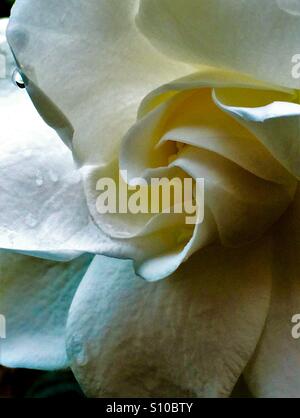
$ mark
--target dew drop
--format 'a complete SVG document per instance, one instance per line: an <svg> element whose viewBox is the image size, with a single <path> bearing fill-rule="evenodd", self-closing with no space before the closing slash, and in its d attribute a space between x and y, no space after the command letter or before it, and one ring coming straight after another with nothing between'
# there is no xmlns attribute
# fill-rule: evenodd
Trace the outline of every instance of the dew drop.
<svg viewBox="0 0 300 418"><path fill-rule="evenodd" d="M72 343L73 351L75 359L76 362L79 367L85 366L88 362L88 360L89 360L86 346L84 345L79 337L76 336L72 338Z"/></svg>
<svg viewBox="0 0 300 418"><path fill-rule="evenodd" d="M79 367L82 367L87 365L88 363L88 356L85 350L83 349L78 355L76 359L76 361Z"/></svg>
<svg viewBox="0 0 300 418"><path fill-rule="evenodd" d="M37 170L36 175L36 185L40 187L44 184L44 181L42 176L39 170Z"/></svg>
<svg viewBox="0 0 300 418"><path fill-rule="evenodd" d="M57 183L59 179L57 174L55 172L51 171L50 171L49 175L51 180L53 183Z"/></svg>
<svg viewBox="0 0 300 418"><path fill-rule="evenodd" d="M19 70L17 69L15 69L12 75L12 80L15 85L21 89L23 89L25 88L25 84L23 80L22 76Z"/></svg>

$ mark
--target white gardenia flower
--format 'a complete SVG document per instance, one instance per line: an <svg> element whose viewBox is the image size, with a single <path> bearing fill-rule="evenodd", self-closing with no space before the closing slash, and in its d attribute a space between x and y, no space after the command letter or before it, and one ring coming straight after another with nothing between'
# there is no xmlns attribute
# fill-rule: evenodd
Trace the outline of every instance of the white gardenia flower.
<svg viewBox="0 0 300 418"><path fill-rule="evenodd" d="M244 376L254 397L300 397L299 342L291 337L291 317L300 310L299 255L300 100L299 81L293 77L293 59L300 41L299 9L292 3L276 0L226 0L59 0L17 0L9 24L8 39L27 90L40 115L56 133L38 117L24 91L17 90L10 82L13 65L5 41L0 44L8 61L7 79L0 80L1 126L0 171L2 175L0 222L1 269L0 312L5 315L11 333L2 345L0 362L7 366L52 369L70 366L88 396L185 397L228 397L240 376ZM97 181L105 177L115 179L119 188L120 169L128 171L128 183L137 177L150 181L152 177L205 178L205 213L203 223L187 226L182 216L159 214L100 214L97 210Z"/></svg>

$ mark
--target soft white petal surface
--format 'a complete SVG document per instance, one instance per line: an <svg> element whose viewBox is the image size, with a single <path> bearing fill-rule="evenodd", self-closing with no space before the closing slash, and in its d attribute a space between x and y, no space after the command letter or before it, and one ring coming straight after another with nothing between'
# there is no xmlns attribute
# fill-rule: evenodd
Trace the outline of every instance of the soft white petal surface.
<svg viewBox="0 0 300 418"><path fill-rule="evenodd" d="M6 36L5 34L8 23L8 19L0 19L0 92L1 96L9 93L11 86L12 85L7 83L7 80L11 75L15 67L15 62L12 54L8 44L6 40Z"/></svg>
<svg viewBox="0 0 300 418"><path fill-rule="evenodd" d="M77 158L86 164L99 164L104 161L108 161L115 155L122 136L134 121L139 103L147 93L161 84L191 72L190 67L172 61L156 51L144 38L136 28L134 20L138 6L138 0L63 0L50 0L39 2L32 0L17 0L12 12L8 34L10 43L24 75L27 77L28 89L37 107L46 120L61 133L65 140L73 141L73 148Z"/></svg>
<svg viewBox="0 0 300 418"><path fill-rule="evenodd" d="M0 90L0 121L1 125L0 138L0 174L1 178L0 225L0 247L8 249L33 252L37 251L41 253L47 251L60 258L70 258L79 253L76 248L64 244L72 237L84 228L88 222L88 212L82 187L80 177L74 166L71 153L58 137L55 132L46 125L37 113L24 90L20 90L7 79L5 91Z"/></svg>
<svg viewBox="0 0 300 418"><path fill-rule="evenodd" d="M10 41L25 79L29 93L40 112L47 122L56 129L66 142L72 142L73 153L83 166L82 173L89 210L99 230L90 222L67 242L68 246L87 251L134 259L138 273L151 280L168 276L192 253L215 238L215 225L209 220L209 227L204 226L203 238L193 240L198 243L193 250L180 237L187 235L184 228L174 228L173 234L165 233L170 222L178 223L178 219L165 221L165 217L135 217L120 219L105 219L98 214L96 208L96 182L101 177L116 177L118 167L116 163L120 142L127 130L134 122L141 99L148 93L165 82L191 72L191 68L169 60L153 49L139 33L134 22L138 2L129 0L122 2L103 0L99 2L60 2L50 1L43 5L37 4L31 0L17 1L13 12L9 32ZM234 82L236 86L262 89L267 87L242 75L222 73L214 72L207 75L178 81L167 86L174 91L209 86L226 87ZM263 159L273 160L260 147L256 161L246 158L244 162L257 174L263 173ZM280 200L279 214L287 205L293 193L293 181L288 178L288 193L283 192L284 198ZM229 149L221 150L220 144L214 144L221 154L239 160L238 152ZM147 145L141 145L130 151L132 156L137 153L136 161L140 161L141 147L147 155ZM279 183L285 183L287 175L273 164ZM166 93L163 87L154 93L154 102L157 95ZM293 92L277 92L279 96L290 97ZM181 133L174 128L171 133L175 139ZM143 113L148 105L145 100L139 112ZM184 138L189 127L184 125ZM239 236L239 231L234 232L234 236ZM240 224L235 220L231 223ZM64 65L59 65L63 59ZM125 164L125 169L131 168Z"/></svg>
<svg viewBox="0 0 300 418"><path fill-rule="evenodd" d="M137 21L139 27L151 42L169 56L195 65L205 64L238 71L249 74L258 79L289 87L299 88L299 78L293 78L293 56L299 52L300 32L300 6L297 0L190 0L142 0Z"/></svg>
<svg viewBox="0 0 300 418"><path fill-rule="evenodd" d="M242 371L253 353L262 330L269 305L270 289L270 274L269 265L270 243L266 240L244 250L225 250L217 246L207 248L192 258L170 279L154 283L143 282L135 276L131 262L114 260L100 256L96 257L81 284L71 306L68 322L67 345L73 371L84 390L89 396L102 397L122 397L228 396Z"/></svg>
<svg viewBox="0 0 300 418"><path fill-rule="evenodd" d="M181 65L166 58L152 47L136 29L134 19L137 9L138 2L133 0L120 1L112 0L91 1L87 3L83 1L49 1L40 5L30 0L16 2L13 11L8 33L10 42L25 80L28 92L40 113L49 124L54 127L66 143L72 142L72 149L77 160L85 166L81 169L90 210L94 218L95 199L91 200L91 194L95 194L94 181L100 177L103 162L110 163L111 159L117 157L119 144L124 134L135 120L138 107L143 97L153 89L179 76L185 75L192 71L190 66ZM135 259L138 267L147 259L158 256L166 247L170 247L168 239L155 236L148 240L138 239L133 242L109 239L89 221L75 236L70 237L64 247ZM173 270L167 256L152 272L151 279L168 276Z"/></svg>
<svg viewBox="0 0 300 418"><path fill-rule="evenodd" d="M0 248L57 260L73 258L85 252L105 254L122 257L144 260L148 243L132 243L115 241L106 236L94 225L87 207L80 176L74 165L71 152L60 140L54 131L45 124L36 111L25 91L14 86L11 80L14 64L4 38L1 47L8 59L7 77L0 81L0 120L1 124L0 139L0 173L1 177L0 224ZM158 250L153 242L152 250L149 249L150 254Z"/></svg>
<svg viewBox="0 0 300 418"><path fill-rule="evenodd" d="M32 257L1 252L0 257L0 313L6 317L6 339L0 339L0 362L3 366L51 370L69 367L69 361L66 354L65 339L65 329L69 308L78 286L91 260L91 256L82 256L71 262L61 263L41 260Z"/></svg>
<svg viewBox="0 0 300 418"><path fill-rule="evenodd" d="M299 241L300 231L299 215L300 211L300 195L299 190L295 202L276 229L274 229L274 249L272 273L273 285L270 309L263 334L254 356L245 373L247 381L252 392L256 397L293 398L299 398L300 390L300 348L299 339L293 338L292 330L295 325L292 321L293 316L300 313L300 283L299 279L300 267L300 245Z"/></svg>
<svg viewBox="0 0 300 418"><path fill-rule="evenodd" d="M17 88L11 81L12 74L15 68L15 63L4 36L7 20L3 20L0 29L1 40L0 45L1 53L6 57L6 71L5 78L0 79L0 121L1 125L0 136L0 168L1 182L0 189L1 193L0 208L0 248L26 253L52 259L70 259L84 252L101 253L107 251L112 254L114 247L109 239L104 237L100 230L93 225L87 207L80 176L74 165L71 152L60 140L54 131L45 124L38 114L25 91Z"/></svg>

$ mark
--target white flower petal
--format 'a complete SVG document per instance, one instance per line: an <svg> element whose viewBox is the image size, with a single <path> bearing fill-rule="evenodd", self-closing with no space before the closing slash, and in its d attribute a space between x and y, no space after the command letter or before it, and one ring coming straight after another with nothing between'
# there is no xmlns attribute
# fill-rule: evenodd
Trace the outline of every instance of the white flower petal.
<svg viewBox="0 0 300 418"><path fill-rule="evenodd" d="M1 182L0 189L1 193L0 210L0 248L34 255L45 258L57 260L66 260L71 259L85 252L109 254L122 256L123 246L119 243L115 243L107 237L93 224L87 207L80 176L74 165L71 153L52 130L42 121L27 96L26 92L18 90L10 81L6 81L7 90L2 98L0 89L0 120L1 124L0 139L0 170ZM133 256L135 250L129 251L129 255Z"/></svg>
<svg viewBox="0 0 300 418"><path fill-rule="evenodd" d="M286 171L270 154L264 145L259 143L253 134L239 124L235 123L226 113L219 109L211 99L211 89L223 87L223 91L242 91L244 95L247 90L260 97L271 100L275 98L285 100L292 100L294 96L293 92L271 91L272 86L259 84L250 79L246 79L233 73L227 73L210 68L205 68L201 71L179 80L174 81L163 86L147 95L140 106L139 112L140 120L126 135L121 148L120 159L121 170L127 169L129 178L140 176L146 165L158 165L164 163L162 148L157 146L157 138L161 134L160 145L170 141L175 141L212 151L223 156L262 178L267 180L281 182L286 175ZM281 114L285 111L285 106L281 106ZM294 106L298 106L294 103L285 103Z"/></svg>
<svg viewBox="0 0 300 418"><path fill-rule="evenodd" d="M11 83L7 83L8 79L10 78L15 67L15 62L12 54L8 44L7 44L5 32L8 24L8 19L0 19L0 97L4 96L9 93L9 92L12 87Z"/></svg>
<svg viewBox="0 0 300 418"><path fill-rule="evenodd" d="M237 165L215 154L203 150L188 146L184 150L173 164L183 169L194 178L205 178L205 204L210 210L216 223L220 239L223 245L231 247L241 246L261 237L282 215L291 203L296 187L293 182L286 188L279 184L268 182L242 169Z"/></svg>
<svg viewBox="0 0 300 418"><path fill-rule="evenodd" d="M28 90L41 114L49 124L59 131L63 130L63 138L73 142L73 149L78 160L85 164L100 164L108 161L116 154L121 138L134 121L139 103L144 96L154 88L172 79L191 72L190 66L175 63L156 51L137 30L134 20L138 5L138 0L69 0L38 2L31 0L17 0L13 9L8 32L9 40L23 73L26 77Z"/></svg>
<svg viewBox="0 0 300 418"><path fill-rule="evenodd" d="M69 367L69 362L66 354L65 339L65 329L68 312L72 299L83 276L91 260L91 256L83 256L69 263L58 263L36 259L31 257L0 252L0 314L4 316L6 321L6 339L0 339L0 363L8 367L16 367L51 370Z"/></svg>
<svg viewBox="0 0 300 418"><path fill-rule="evenodd" d="M121 139L136 118L137 109L143 97L151 90L168 81L191 72L191 67L175 63L156 51L143 37L136 28L134 20L138 2L134 0L126 0L121 3L117 0L86 1L62 1L58 3L52 0L42 4L28 0L15 2L8 33L10 41L25 79L28 91L40 113L49 124L54 127L67 143L73 140L72 148L76 158L83 166L82 172L89 208L95 208L95 200L90 202L92 193L96 191L90 178L95 179L102 167L102 162L109 163L112 157L116 158ZM85 228L69 239L65 247L126 258L134 258L138 266L146 260L158 256L162 252L157 242L162 242L162 248L170 246L157 236L153 236L150 240L139 239L134 242L115 240L106 236L90 221ZM158 265L156 262L155 278L163 277L173 272L167 255ZM65 16L63 25L61 25L61 16Z"/></svg>
<svg viewBox="0 0 300 418"><path fill-rule="evenodd" d="M281 164L291 173L299 179L300 177L300 140L299 136L300 122L300 106L298 96L294 97L294 101L282 101L274 95L273 100L269 100L263 96L255 103L251 104L251 97L256 95L250 90L220 89L216 89L214 93L214 98L215 102L221 109L229 114L256 136L258 139ZM244 97L241 103L240 97Z"/></svg>
<svg viewBox="0 0 300 418"><path fill-rule="evenodd" d="M299 5L296 1L298 13L293 13L288 5L293 6L295 2L287 0L263 0L242 0L142 0L137 21L139 27L151 42L169 56L195 65L204 64L238 71L252 75L256 78L289 87L300 88L299 79L293 77L293 56L299 52L300 32L299 26L300 20Z"/></svg>
<svg viewBox="0 0 300 418"><path fill-rule="evenodd" d="M273 279L273 285L270 309L263 334L261 340L245 374L247 381L252 392L256 397L293 398L299 398L300 390L300 344L299 339L294 339L292 334L293 328L296 324L291 322L294 316L300 314L300 285L299 281L300 263L300 247L299 243L300 227L299 217L300 209L300 195L299 190L294 204L287 212L282 221L274 231L274 249L272 273Z"/></svg>
<svg viewBox="0 0 300 418"><path fill-rule="evenodd" d="M67 340L68 352L75 375L87 395L98 397L145 397L228 396L254 350L262 330L269 305L270 289L270 246L268 240L242 250L225 250L217 246L207 248L192 258L170 279L154 283L145 282L135 276L131 262L110 259L100 256L95 258L80 286L71 306L67 329Z"/></svg>
<svg viewBox="0 0 300 418"><path fill-rule="evenodd" d="M71 153L61 142L53 130L46 125L37 113L25 92L12 85L11 81L7 80L4 95L0 94L0 121L1 125L0 136L0 174L1 178L0 227L0 248L32 252L36 251L54 253L60 258L71 258L79 253L75 247L64 245L68 240L84 228L88 221L88 213L82 188L80 177L74 166Z"/></svg>
<svg viewBox="0 0 300 418"><path fill-rule="evenodd" d="M1 108L0 119L1 124L0 161L1 188L0 215L0 248L11 250L55 260L71 259L85 252L111 255L117 257L137 259L137 263L142 263L146 258L159 254L160 248L157 244L157 236L150 241L140 238L138 242L127 242L110 239L100 229L96 227L90 217L82 187L80 175L75 168L70 151L58 138L54 131L47 127L36 112L25 91L20 90L12 84L10 78L3 82L6 89L2 98L0 89L0 104ZM168 275L173 270L169 265L169 260L164 260L156 267L163 272L155 272L155 278Z"/></svg>
<svg viewBox="0 0 300 418"><path fill-rule="evenodd" d="M128 170L129 181L140 176L150 181L152 177L174 177L179 176L205 179L205 221L201 228L196 227L194 233L189 235L191 240L186 245L169 256L170 269L176 267L197 250L216 239L216 225L222 244L229 246L239 246L260 236L280 217L292 200L297 184L296 179L273 157L265 146L247 129L216 106L211 97L211 86L223 87L224 91L242 91L241 97L253 104L253 95L256 101L262 98L267 102L275 99L290 100L294 98L293 92L271 90L271 86L261 84L234 74L207 68L199 72L161 87L146 96L139 110L139 119L126 135L121 147L120 160L120 170ZM149 255L149 260L139 267L139 273L148 278L157 276L156 263ZM126 218L123 222L122 230L141 232L142 220L136 217ZM94 218L100 226L107 223L118 228L118 219L112 215L112 220L93 213ZM177 229L173 228L177 235L184 220L178 219ZM169 240L169 244L174 251L175 243ZM95 200L90 193L89 204ZM174 156L174 162L169 162L170 155ZM229 89L233 85L239 86L239 89ZM170 236L171 226L165 234ZM95 185L88 190L97 189ZM144 224L149 220L144 218ZM251 94L246 95L249 90Z"/></svg>

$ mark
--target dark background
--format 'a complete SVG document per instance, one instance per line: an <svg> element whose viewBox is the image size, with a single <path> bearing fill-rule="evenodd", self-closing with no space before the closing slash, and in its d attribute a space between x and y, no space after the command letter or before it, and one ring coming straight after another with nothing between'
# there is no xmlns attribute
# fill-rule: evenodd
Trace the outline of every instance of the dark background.
<svg viewBox="0 0 300 418"><path fill-rule="evenodd" d="M14 0L0 0L0 17L8 17L10 13L10 9L11 7L14 2Z"/></svg>

